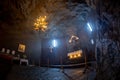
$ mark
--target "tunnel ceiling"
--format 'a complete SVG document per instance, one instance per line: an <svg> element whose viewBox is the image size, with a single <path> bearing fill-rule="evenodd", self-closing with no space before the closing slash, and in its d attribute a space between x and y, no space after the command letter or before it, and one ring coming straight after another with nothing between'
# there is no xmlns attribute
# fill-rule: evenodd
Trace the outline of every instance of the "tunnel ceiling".
<svg viewBox="0 0 120 80"><path fill-rule="evenodd" d="M67 1L67 0L33 0L1 0L0 3L0 26L1 24L0 29L1 30L0 32L5 34L7 35L11 34L18 35L22 34L22 33L30 35L33 33L33 25L36 18L40 16L45 16L46 14L47 18L49 31L47 32L59 32L62 31L62 27L64 29L66 29L66 27L70 27L74 26L76 27L84 24L82 24L88 16L88 12L90 12L90 10L87 5L83 4L79 4L77 3L81 3L85 2L83 0L79 1L71 0L71 1L70 5ZM59 28L59 31L58 30Z"/></svg>
<svg viewBox="0 0 120 80"><path fill-rule="evenodd" d="M21 36L27 37L25 36L33 36L37 33L33 30L33 26L35 19L39 17L40 16L47 16L48 28L47 32L46 32L45 36L49 37L54 36L59 36L61 37L66 35L67 36L74 35L85 34L84 29L85 23L86 25L87 20L88 20L91 18L92 23L95 19L96 21L97 14L96 16L96 11L94 10L85 3L85 1L87 2L90 0L1 0L0 3L0 34L5 36L2 37L8 36L12 36L16 37ZM119 2L117 3L111 1L108 2L108 0L103 0L107 3L103 5L108 6L102 9L109 13L114 13L111 11L118 9L116 4L118 5ZM117 15L119 12L119 10L117 10ZM99 0L96 0L96 2L98 1L99 3ZM98 6L97 4L96 8ZM79 33L79 34L77 33L78 31ZM112 8L111 6L112 3ZM113 9L114 8L116 9Z"/></svg>

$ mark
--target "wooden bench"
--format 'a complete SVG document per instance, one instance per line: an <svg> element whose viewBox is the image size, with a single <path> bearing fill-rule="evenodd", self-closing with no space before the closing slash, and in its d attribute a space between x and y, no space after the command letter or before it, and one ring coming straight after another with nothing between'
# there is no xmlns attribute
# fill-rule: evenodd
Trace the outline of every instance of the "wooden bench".
<svg viewBox="0 0 120 80"><path fill-rule="evenodd" d="M28 59L20 59L20 66L22 63L26 63L26 65L29 65Z"/></svg>

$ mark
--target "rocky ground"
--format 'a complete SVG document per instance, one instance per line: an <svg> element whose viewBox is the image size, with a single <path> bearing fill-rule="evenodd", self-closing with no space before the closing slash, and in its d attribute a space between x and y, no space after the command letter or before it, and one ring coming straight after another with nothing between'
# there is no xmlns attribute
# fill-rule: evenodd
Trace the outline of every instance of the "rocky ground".
<svg viewBox="0 0 120 80"><path fill-rule="evenodd" d="M84 68L69 69L65 69L63 70L59 68L53 68L41 67L29 66L25 66L15 65L15 67L14 65L6 78L6 80L94 80L96 72L95 74L95 71L88 70L87 72L83 74Z"/></svg>

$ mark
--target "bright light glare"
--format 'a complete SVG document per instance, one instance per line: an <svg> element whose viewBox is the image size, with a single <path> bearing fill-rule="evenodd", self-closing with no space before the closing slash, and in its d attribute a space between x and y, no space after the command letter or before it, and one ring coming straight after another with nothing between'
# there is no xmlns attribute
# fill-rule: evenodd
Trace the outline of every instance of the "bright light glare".
<svg viewBox="0 0 120 80"><path fill-rule="evenodd" d="M92 28L88 22L87 24L88 26L91 32L92 32Z"/></svg>
<svg viewBox="0 0 120 80"><path fill-rule="evenodd" d="M53 47L57 47L57 42L58 41L54 40L52 42Z"/></svg>
<svg viewBox="0 0 120 80"><path fill-rule="evenodd" d="M91 38L91 43L94 44L93 38L92 40Z"/></svg>
<svg viewBox="0 0 120 80"><path fill-rule="evenodd" d="M38 31L39 30L43 31L43 33L46 29L47 31L47 25L48 23L46 21L46 16L41 16L37 18L34 23L34 30Z"/></svg>

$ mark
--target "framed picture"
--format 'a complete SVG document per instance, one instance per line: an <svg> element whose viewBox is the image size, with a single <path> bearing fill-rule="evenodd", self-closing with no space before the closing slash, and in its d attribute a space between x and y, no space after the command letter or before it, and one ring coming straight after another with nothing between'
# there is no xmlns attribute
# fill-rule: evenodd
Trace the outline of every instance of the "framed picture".
<svg viewBox="0 0 120 80"><path fill-rule="evenodd" d="M18 50L19 52L23 52L24 54L26 46L23 44L19 44Z"/></svg>
<svg viewBox="0 0 120 80"><path fill-rule="evenodd" d="M1 52L5 53L3 52L5 52L5 47L4 49L3 47Z"/></svg>
<svg viewBox="0 0 120 80"><path fill-rule="evenodd" d="M6 52L8 55L10 52L10 50L8 48Z"/></svg>

